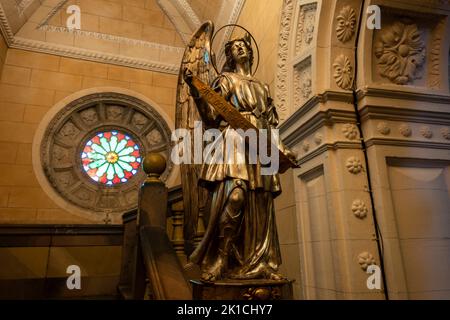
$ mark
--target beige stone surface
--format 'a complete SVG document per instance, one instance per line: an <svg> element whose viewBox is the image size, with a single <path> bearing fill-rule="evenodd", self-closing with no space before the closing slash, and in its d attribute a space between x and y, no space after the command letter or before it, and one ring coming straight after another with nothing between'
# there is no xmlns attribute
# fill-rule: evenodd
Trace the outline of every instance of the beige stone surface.
<svg viewBox="0 0 450 320"><path fill-rule="evenodd" d="M7 207L9 194L9 187L0 187L0 207Z"/></svg>
<svg viewBox="0 0 450 320"><path fill-rule="evenodd" d="M0 223L5 224L31 224L36 223L36 209L32 208L9 208L5 207L0 209Z"/></svg>
<svg viewBox="0 0 450 320"><path fill-rule="evenodd" d="M40 187L30 188L32 187L12 187L10 190L8 205L9 208L57 208L56 204L52 201Z"/></svg>
<svg viewBox="0 0 450 320"><path fill-rule="evenodd" d="M32 149L32 145L30 144L16 144L17 148L17 154L15 160L16 163L20 165L31 165L32 163L32 154L31 156Z"/></svg>
<svg viewBox="0 0 450 320"><path fill-rule="evenodd" d="M17 85L27 86L30 84L31 74L32 69L28 68L16 67L17 66L6 65L3 69L1 81L8 84Z"/></svg>
<svg viewBox="0 0 450 320"><path fill-rule="evenodd" d="M39 186L33 172L32 166L28 165L9 165L1 164L0 167L3 173L0 178L0 185L3 186L24 186L22 187Z"/></svg>
<svg viewBox="0 0 450 320"><path fill-rule="evenodd" d="M0 164L14 164L16 159L16 156L18 148L18 144L13 142L0 142Z"/></svg>
<svg viewBox="0 0 450 320"><path fill-rule="evenodd" d="M33 124L29 124L21 122L12 122L0 121L0 131L1 141L6 141L24 143L31 143L36 129L37 125Z"/></svg>
<svg viewBox="0 0 450 320"><path fill-rule="evenodd" d="M158 103L170 105L174 105L175 99L176 90L172 88L168 88L156 86L150 86L137 83L131 83L131 89L135 91L143 94L154 100L154 101Z"/></svg>
<svg viewBox="0 0 450 320"><path fill-rule="evenodd" d="M9 65L39 69L41 70L58 71L59 65L60 57L52 55L32 52L16 49L9 49L8 52L5 63Z"/></svg>
<svg viewBox="0 0 450 320"><path fill-rule="evenodd" d="M257 0L247 0L239 17L238 24L240 24L249 30L255 38L258 44L260 51L260 67L257 72L256 76L263 81L272 86L271 90L274 92L273 83L275 78L277 63L277 42L279 35L279 28L281 16L281 12L282 0L261 1ZM242 31L237 31L235 36L242 35Z"/></svg>
<svg viewBox="0 0 450 320"><path fill-rule="evenodd" d="M39 123L47 112L49 108L48 107L32 106L27 105L26 107L25 105L25 110L23 118L24 123Z"/></svg>
<svg viewBox="0 0 450 320"><path fill-rule="evenodd" d="M37 209L36 218L35 222L41 224L90 224L94 223L92 220L86 219L70 213L65 210L59 209L44 208L46 209Z"/></svg>
<svg viewBox="0 0 450 320"><path fill-rule="evenodd" d="M112 80L122 81L129 82L133 82L145 84L152 84L152 80L153 74L151 71L141 70L118 66L108 66L107 77Z"/></svg>
<svg viewBox="0 0 450 320"><path fill-rule="evenodd" d="M130 88L130 83L125 81L110 80L108 79L90 77L84 76L82 82L82 88L85 89L99 87L113 87L126 88Z"/></svg>
<svg viewBox="0 0 450 320"><path fill-rule="evenodd" d="M20 103L0 102L0 121L6 121L19 122L23 121L25 109L25 105Z"/></svg>
<svg viewBox="0 0 450 320"><path fill-rule="evenodd" d="M29 279L44 278L47 271L47 261L49 248L43 247L37 247L35 248L0 248L0 259L2 262L2 268L0 268L0 279Z"/></svg>
<svg viewBox="0 0 450 320"><path fill-rule="evenodd" d="M54 91L52 90L40 88L24 87L6 84L0 84L0 101L17 103L26 104L32 104L42 106L48 106L52 105ZM40 85L44 87L44 84Z"/></svg>
<svg viewBox="0 0 450 320"><path fill-rule="evenodd" d="M82 77L74 75L66 74L59 72L55 72L39 70L33 70L31 78L31 87L43 88L48 89L58 90L72 92L80 90L81 88Z"/></svg>

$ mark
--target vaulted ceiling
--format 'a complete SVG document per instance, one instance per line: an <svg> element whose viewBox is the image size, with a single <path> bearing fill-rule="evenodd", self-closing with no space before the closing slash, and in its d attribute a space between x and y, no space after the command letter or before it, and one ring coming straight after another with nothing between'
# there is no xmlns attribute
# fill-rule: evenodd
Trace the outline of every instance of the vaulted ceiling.
<svg viewBox="0 0 450 320"><path fill-rule="evenodd" d="M0 0L0 28L10 47L62 55L77 58L105 62L170 73L177 73L182 53L191 35L203 21L210 20L215 21L217 28L228 23L235 23L245 0ZM75 4L80 11L80 29L69 29L67 22L75 12L71 10ZM221 41L225 40L228 35L224 34Z"/></svg>

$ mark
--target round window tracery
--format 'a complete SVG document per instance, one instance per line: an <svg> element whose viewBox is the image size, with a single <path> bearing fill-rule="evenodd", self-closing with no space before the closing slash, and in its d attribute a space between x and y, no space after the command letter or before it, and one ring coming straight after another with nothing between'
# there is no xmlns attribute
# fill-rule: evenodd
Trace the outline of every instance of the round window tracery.
<svg viewBox="0 0 450 320"><path fill-rule="evenodd" d="M132 177L136 175L142 160L139 146L130 136L118 131L108 131L98 133L87 142L81 155L81 159L84 170L91 179L97 182L110 186L128 182Z"/></svg>
<svg viewBox="0 0 450 320"><path fill-rule="evenodd" d="M105 214L103 212L122 213L135 209L137 205L139 187L145 179L145 174L140 166L145 155L150 152L160 153L167 159L168 167L161 177L166 182L174 166L170 161L170 141L171 131L162 116L151 106L141 100L120 93L103 92L88 95L71 102L55 114L48 123L39 145L40 163L44 176L59 197L86 212Z"/></svg>

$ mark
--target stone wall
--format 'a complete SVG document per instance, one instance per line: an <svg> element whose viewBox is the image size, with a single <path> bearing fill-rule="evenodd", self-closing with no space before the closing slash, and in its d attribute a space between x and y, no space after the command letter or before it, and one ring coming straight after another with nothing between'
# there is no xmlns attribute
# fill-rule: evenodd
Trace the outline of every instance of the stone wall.
<svg viewBox="0 0 450 320"><path fill-rule="evenodd" d="M9 49L6 55L0 85L0 169L3 173L0 179L0 223L89 223L90 221L73 215L59 208L47 195L37 181L32 165L32 143L37 127L49 109L62 99L83 89L106 87L124 88L143 95L154 101L166 112L170 119L174 119L174 108L177 77L173 75L80 60L14 49ZM1 50L3 59L5 50Z"/></svg>
<svg viewBox="0 0 450 320"><path fill-rule="evenodd" d="M0 35L0 73L2 72L4 63L5 63L7 51L7 45L3 36L4 35Z"/></svg>

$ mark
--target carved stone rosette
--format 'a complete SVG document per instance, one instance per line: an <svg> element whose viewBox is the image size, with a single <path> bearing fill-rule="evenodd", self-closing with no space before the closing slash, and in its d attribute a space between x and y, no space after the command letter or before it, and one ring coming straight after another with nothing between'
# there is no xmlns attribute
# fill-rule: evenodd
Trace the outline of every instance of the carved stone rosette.
<svg viewBox="0 0 450 320"><path fill-rule="evenodd" d="M377 68L380 75L388 79L392 82L399 85L411 84L414 80L423 77L423 72L422 67L424 66L426 55L425 41L421 31L417 25L413 23L409 24L397 21L390 26L382 29L379 40L375 44L374 49L375 55L378 59Z"/></svg>
<svg viewBox="0 0 450 320"><path fill-rule="evenodd" d="M349 6L344 6L341 10L339 14L336 19L337 20L336 31L337 36L338 40L344 43L348 42L352 38L355 33L356 27L356 13L353 8Z"/></svg>
<svg viewBox="0 0 450 320"><path fill-rule="evenodd" d="M353 67L349 58L341 53L335 60L333 66L334 72L333 76L339 88L346 90L350 90L352 86L353 82Z"/></svg>
<svg viewBox="0 0 450 320"><path fill-rule="evenodd" d="M99 212L105 212L116 213L129 211L137 207L138 191L139 186L145 178L144 172L139 168L138 173L125 182L110 186L97 182L90 178L83 169L81 158L82 151L87 141L99 132L109 130L117 130L131 136L138 145L142 156L149 152L159 152L168 159L168 167L162 177L163 181L167 178L173 166L170 161L170 129L164 120L152 107L137 99L118 93L98 93L86 96L72 102L57 113L47 126L40 148L41 163L46 177L56 192L65 200L92 213Z"/></svg>

